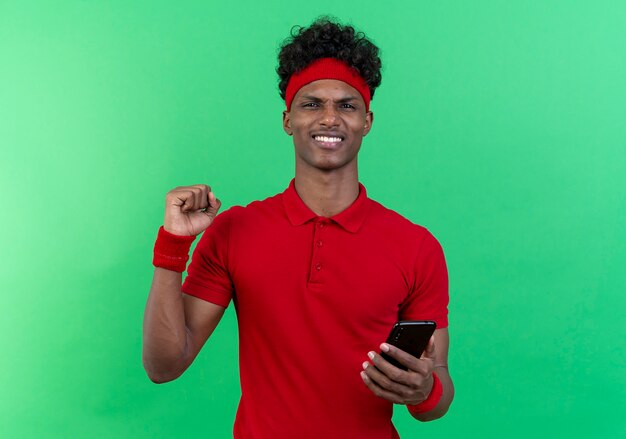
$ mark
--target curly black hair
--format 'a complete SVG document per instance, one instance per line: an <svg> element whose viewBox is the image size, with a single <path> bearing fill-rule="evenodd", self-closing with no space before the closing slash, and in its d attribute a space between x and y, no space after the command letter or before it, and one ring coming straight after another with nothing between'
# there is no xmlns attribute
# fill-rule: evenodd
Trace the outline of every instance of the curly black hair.
<svg viewBox="0 0 626 439"><path fill-rule="evenodd" d="M276 70L279 77L279 89L281 98L285 99L286 89L291 75L301 70L315 60L320 58L331 57L341 60L357 70L364 79L369 88L371 97L373 99L375 89L381 84L381 63L378 47L365 37L364 33L358 32L350 25L342 25L334 18L327 16L317 18L309 27L294 26L291 30L290 36L282 43L278 57L279 64Z"/></svg>

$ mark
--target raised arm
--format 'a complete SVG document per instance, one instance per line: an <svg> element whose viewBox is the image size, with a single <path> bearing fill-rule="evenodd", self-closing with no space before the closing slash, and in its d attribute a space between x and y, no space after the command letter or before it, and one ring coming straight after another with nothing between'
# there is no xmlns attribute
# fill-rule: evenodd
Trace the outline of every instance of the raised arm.
<svg viewBox="0 0 626 439"><path fill-rule="evenodd" d="M192 362L223 316L225 308L221 306L181 293L182 273L173 269L156 267L144 314L143 333L143 365L150 379L157 384L173 380L180 376ZM209 227L216 215L221 204L206 184L175 188L166 195L165 219L163 228L165 232L178 237L185 236L195 236Z"/></svg>

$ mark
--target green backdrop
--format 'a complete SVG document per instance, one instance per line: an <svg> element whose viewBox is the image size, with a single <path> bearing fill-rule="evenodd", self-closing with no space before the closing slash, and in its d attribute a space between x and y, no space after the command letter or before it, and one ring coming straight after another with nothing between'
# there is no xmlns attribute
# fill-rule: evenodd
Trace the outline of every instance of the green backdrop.
<svg viewBox="0 0 626 439"><path fill-rule="evenodd" d="M364 30L382 48L383 81L371 106L377 117L360 155L360 177L371 197L431 230L444 246L450 275L450 368L458 393L446 417L431 423L418 423L400 406L393 416L402 437L616 437L626 434L626 336L625 313L626 219L626 3L619 1L516 1L437 2L395 1L238 2L0 1L0 181L2 190L0 288L0 437L13 438L109 437L114 438L230 437L239 394L236 320L232 306L191 368L178 381L158 386L149 381L141 365L141 331L144 306L152 277L151 252L157 229L163 220L165 192L178 185L210 183L227 208L283 191L293 174L293 147L281 128L282 107L275 74L277 47L295 23L305 25L327 12Z"/></svg>

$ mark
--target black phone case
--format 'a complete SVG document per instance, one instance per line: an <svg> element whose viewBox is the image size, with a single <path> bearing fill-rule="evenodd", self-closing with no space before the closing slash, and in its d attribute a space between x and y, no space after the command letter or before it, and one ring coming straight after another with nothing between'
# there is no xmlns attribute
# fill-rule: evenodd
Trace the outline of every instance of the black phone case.
<svg viewBox="0 0 626 439"><path fill-rule="evenodd" d="M386 342L418 358L420 358L430 339L436 328L436 323L433 321L399 321L394 325ZM381 352L380 356L393 365L403 370L407 370L407 368L385 353Z"/></svg>

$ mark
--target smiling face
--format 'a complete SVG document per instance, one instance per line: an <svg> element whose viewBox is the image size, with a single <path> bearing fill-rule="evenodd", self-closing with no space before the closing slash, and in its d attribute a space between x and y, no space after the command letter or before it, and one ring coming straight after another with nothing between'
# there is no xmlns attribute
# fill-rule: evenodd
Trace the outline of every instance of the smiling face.
<svg viewBox="0 0 626 439"><path fill-rule="evenodd" d="M293 136L296 158L296 172L317 170L327 172L344 170L357 172L357 157L363 137L370 131L373 120L373 114L366 111L365 102L357 90L343 81L328 79L323 79L305 85L297 92L292 102L290 112L283 112L283 127L286 133Z"/></svg>

